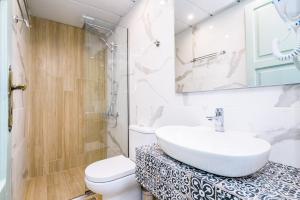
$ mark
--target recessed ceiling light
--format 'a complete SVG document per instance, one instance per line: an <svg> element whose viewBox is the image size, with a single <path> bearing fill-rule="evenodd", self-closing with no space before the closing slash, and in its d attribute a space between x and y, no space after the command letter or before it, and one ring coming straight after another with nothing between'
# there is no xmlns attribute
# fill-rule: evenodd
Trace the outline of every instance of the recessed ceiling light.
<svg viewBox="0 0 300 200"><path fill-rule="evenodd" d="M193 20L194 19L194 15L193 14L189 14L187 17L188 20Z"/></svg>
<svg viewBox="0 0 300 200"><path fill-rule="evenodd" d="M166 1L165 0L161 0L160 3L161 5L165 5L166 3Z"/></svg>

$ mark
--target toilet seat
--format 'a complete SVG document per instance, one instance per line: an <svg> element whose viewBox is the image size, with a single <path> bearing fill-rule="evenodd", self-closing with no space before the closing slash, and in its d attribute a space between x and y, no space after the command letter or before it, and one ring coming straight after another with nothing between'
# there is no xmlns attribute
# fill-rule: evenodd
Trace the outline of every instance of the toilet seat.
<svg viewBox="0 0 300 200"><path fill-rule="evenodd" d="M87 180L92 182L99 183L103 183L112 181L131 175L135 173L135 163L128 158L127 158L122 155L104 160L98 161L88 166L85 171L85 175Z"/></svg>

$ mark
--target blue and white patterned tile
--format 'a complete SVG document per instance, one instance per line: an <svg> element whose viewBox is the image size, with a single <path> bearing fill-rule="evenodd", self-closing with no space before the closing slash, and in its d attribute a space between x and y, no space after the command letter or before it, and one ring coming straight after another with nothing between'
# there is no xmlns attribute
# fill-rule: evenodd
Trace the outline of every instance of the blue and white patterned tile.
<svg viewBox="0 0 300 200"><path fill-rule="evenodd" d="M212 174L186 165L169 157L160 150L157 145L144 147L137 154L137 159L144 159L137 163L146 167L137 166L136 172L137 181L144 187L155 195L159 199L165 199L212 200L271 200L300 199L300 176L299 169L277 163L270 162L263 168L256 173L246 177L234 178L228 178ZM138 154L146 154L142 156Z"/></svg>
<svg viewBox="0 0 300 200"><path fill-rule="evenodd" d="M254 183L249 182L245 182L243 178L228 178L220 183L218 186L219 187L224 190L229 192L241 198L250 199L252 199L256 197L259 193L263 191L263 189L258 186Z"/></svg>
<svg viewBox="0 0 300 200"><path fill-rule="evenodd" d="M146 154L145 159L145 163L148 163L145 166L145 171L150 174L154 175L158 175L159 171L159 166L160 162L154 157L150 154Z"/></svg>
<svg viewBox="0 0 300 200"><path fill-rule="evenodd" d="M287 184L281 181L274 181L273 183L273 187L268 190L269 191L273 193L283 197L284 198L288 199L299 200L300 198L300 188L298 187L292 186L294 185Z"/></svg>
<svg viewBox="0 0 300 200"><path fill-rule="evenodd" d="M169 184L171 184L172 180L172 167L171 167L167 164L163 162L162 161L159 165L159 176L161 180Z"/></svg>
<svg viewBox="0 0 300 200"><path fill-rule="evenodd" d="M179 191L173 190L171 196L171 200L189 200L188 196L185 195L178 192Z"/></svg>
<svg viewBox="0 0 300 200"><path fill-rule="evenodd" d="M196 169L194 169L193 174L194 172L194 176L199 177L197 178L202 179L207 182L213 184L217 184L223 181L224 179L225 181L225 177L220 176L210 173L200 170Z"/></svg>
<svg viewBox="0 0 300 200"><path fill-rule="evenodd" d="M214 185L211 184L197 177L191 177L190 189L191 195L192 200L215 200L216 194Z"/></svg>
<svg viewBox="0 0 300 200"><path fill-rule="evenodd" d="M137 166L136 165L135 174L135 175L137 182L142 183L142 182L144 179L143 174L144 176L144 173L141 167Z"/></svg>
<svg viewBox="0 0 300 200"><path fill-rule="evenodd" d="M273 186L273 182L274 182L270 177L270 176L264 174L258 173L256 173L246 177L235 178L236 180L240 180L241 181L246 185L251 185L256 188L259 188L260 191L264 189L271 189Z"/></svg>
<svg viewBox="0 0 300 200"><path fill-rule="evenodd" d="M234 195L219 188L216 188L216 200L244 200Z"/></svg>
<svg viewBox="0 0 300 200"><path fill-rule="evenodd" d="M276 176L283 168L283 165L279 163L269 162L264 166L264 167L257 172L257 173L264 174L270 177Z"/></svg>
<svg viewBox="0 0 300 200"><path fill-rule="evenodd" d="M157 181L157 189L154 195L159 199L162 200L170 200L172 196L173 189L168 186L168 185L163 182L159 181L158 183Z"/></svg>
<svg viewBox="0 0 300 200"><path fill-rule="evenodd" d="M255 198L255 200L286 200L288 199L275 193L269 192L271 191L265 190L267 191L264 191Z"/></svg>
<svg viewBox="0 0 300 200"><path fill-rule="evenodd" d="M142 150L141 148L137 148L136 151L136 165L142 168L146 167L145 166L145 155L146 155Z"/></svg>
<svg viewBox="0 0 300 200"><path fill-rule="evenodd" d="M143 175L138 175L139 178L136 180L139 180L139 183L145 188L150 191L152 191L154 189L153 186L152 182L153 180L151 177L147 176L146 172L143 172Z"/></svg>
<svg viewBox="0 0 300 200"><path fill-rule="evenodd" d="M189 195L190 191L190 175L186 172L175 168L171 170L171 184L173 185L174 189L185 195Z"/></svg>
<svg viewBox="0 0 300 200"><path fill-rule="evenodd" d="M300 169L295 168L290 166L284 166L282 171L281 171L275 176L275 180L280 181L287 184L293 185L300 188Z"/></svg>
<svg viewBox="0 0 300 200"><path fill-rule="evenodd" d="M276 176L275 179L276 180L286 184L288 184L299 188L297 189L300 189L300 178L296 176L294 176L290 174L283 172L282 172Z"/></svg>

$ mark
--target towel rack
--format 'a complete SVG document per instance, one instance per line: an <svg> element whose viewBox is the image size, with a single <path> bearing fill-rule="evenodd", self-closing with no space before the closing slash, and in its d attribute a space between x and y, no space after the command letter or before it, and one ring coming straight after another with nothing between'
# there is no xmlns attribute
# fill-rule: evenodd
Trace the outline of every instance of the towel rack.
<svg viewBox="0 0 300 200"><path fill-rule="evenodd" d="M223 51L209 54L195 58L194 58L189 62L192 63L193 63L207 59L211 59L217 57L217 56L226 54L226 52L224 49Z"/></svg>
<svg viewBox="0 0 300 200"><path fill-rule="evenodd" d="M21 5L20 0L17 0L17 2L21 15L21 16L16 15L13 17L15 22L16 23L20 22L20 21L24 23L25 24L27 28L30 28L31 27L30 22L30 17L28 5L28 0L22 0L24 6L25 12L23 11L23 7Z"/></svg>

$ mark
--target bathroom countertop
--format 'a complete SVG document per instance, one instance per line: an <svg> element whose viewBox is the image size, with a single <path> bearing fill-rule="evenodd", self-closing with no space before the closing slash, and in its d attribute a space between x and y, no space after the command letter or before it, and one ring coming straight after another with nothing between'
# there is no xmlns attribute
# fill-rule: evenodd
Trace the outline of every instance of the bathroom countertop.
<svg viewBox="0 0 300 200"><path fill-rule="evenodd" d="M142 186L153 194L157 199L192 200L249 200L253 199L257 200L261 199L266 200L277 200L300 199L300 169L277 163L269 162L260 170L254 174L246 177L234 178L223 177L206 172L195 168L180 162L166 155L156 144L142 147L136 149L136 179Z"/></svg>

